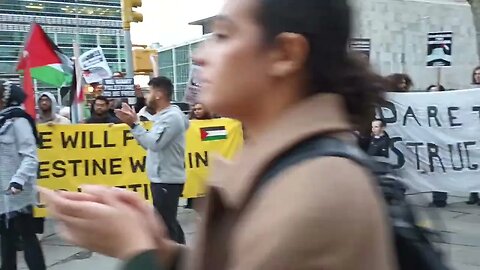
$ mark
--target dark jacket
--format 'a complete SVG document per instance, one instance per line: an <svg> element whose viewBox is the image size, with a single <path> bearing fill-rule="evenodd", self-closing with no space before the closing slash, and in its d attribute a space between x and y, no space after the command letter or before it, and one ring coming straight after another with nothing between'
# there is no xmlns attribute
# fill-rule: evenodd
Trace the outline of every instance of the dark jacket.
<svg viewBox="0 0 480 270"><path fill-rule="evenodd" d="M139 113L141 109L145 107L146 105L146 99L143 97L137 97L136 104L135 102L134 108L137 113Z"/></svg>
<svg viewBox="0 0 480 270"><path fill-rule="evenodd" d="M370 142L367 152L370 156L381 157L389 158L390 139L389 136L386 132L383 136L378 137L372 136Z"/></svg>
<svg viewBox="0 0 480 270"><path fill-rule="evenodd" d="M109 113L107 113L106 116L101 118L95 115L93 115L85 121L85 123L90 124L100 124L104 123L116 124L120 124L121 122L118 118L113 116Z"/></svg>

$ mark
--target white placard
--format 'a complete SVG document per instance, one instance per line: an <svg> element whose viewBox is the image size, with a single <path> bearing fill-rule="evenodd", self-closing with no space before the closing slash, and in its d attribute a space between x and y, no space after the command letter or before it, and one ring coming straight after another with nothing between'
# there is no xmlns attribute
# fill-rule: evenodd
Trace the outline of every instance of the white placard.
<svg viewBox="0 0 480 270"><path fill-rule="evenodd" d="M192 105L198 102L198 94L199 96L201 90L199 74L201 67L194 64L193 63L190 71L190 75L186 90L184 99L186 103Z"/></svg>
<svg viewBox="0 0 480 270"><path fill-rule="evenodd" d="M100 82L104 79L112 78L112 72L105 57L102 49L99 47L88 51L81 55L79 59L81 68L82 68L84 78L87 83L95 83Z"/></svg>

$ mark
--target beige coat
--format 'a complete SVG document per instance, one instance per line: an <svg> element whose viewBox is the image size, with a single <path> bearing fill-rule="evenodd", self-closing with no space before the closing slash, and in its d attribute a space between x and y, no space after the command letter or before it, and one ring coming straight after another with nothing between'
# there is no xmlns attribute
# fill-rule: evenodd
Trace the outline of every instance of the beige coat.
<svg viewBox="0 0 480 270"><path fill-rule="evenodd" d="M249 201L252 189L259 176L273 159L297 142L316 134L338 133L352 129L344 112L342 99L336 95L322 94L311 98L279 116L278 122L267 128L265 135L245 146L243 151L232 163L218 162L214 167L202 225L198 234L197 245L193 248L188 269L214 270L218 269L251 270L288 270L313 269L336 270L386 270L395 269L391 231L386 221L385 207L369 173L355 163L346 159L329 157L318 158L290 168L268 184Z"/></svg>

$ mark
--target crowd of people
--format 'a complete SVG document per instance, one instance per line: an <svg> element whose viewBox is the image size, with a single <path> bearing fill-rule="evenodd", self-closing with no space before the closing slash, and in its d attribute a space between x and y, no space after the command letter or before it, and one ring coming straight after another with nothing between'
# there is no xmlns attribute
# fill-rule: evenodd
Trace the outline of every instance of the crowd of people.
<svg viewBox="0 0 480 270"><path fill-rule="evenodd" d="M213 169L207 195L200 207L201 218L195 248L187 249L185 235L177 218L178 204L186 178L184 165L185 149L185 133L189 126L189 118L176 106L172 105L173 84L166 76L150 79L148 95L137 90L137 104L131 106L99 96L93 102L91 115L84 123L126 123L138 143L146 150L146 171L151 184L153 207L130 191L96 186L84 186L81 193L59 192L38 188L46 201L51 215L60 223L59 233L68 241L81 247L123 260L125 270L185 269L263 269L395 270L400 268L392 226L386 212L387 204L378 190L372 172L367 168L345 158L331 157L317 157L288 168L262 187L258 185L269 166L303 142L319 137L332 137L346 145L358 145L373 157L388 157L389 141L385 122L374 118L375 106L382 103L384 91L408 92L414 84L407 74L393 74L386 79L374 73L367 64L348 54L345 49L351 33L351 10L346 0L286 0L283 5L275 1L255 0L236 1L228 0L214 24L214 35L195 53L194 62L202 68L202 91L199 102L192 107L190 119L205 120L215 118L212 112L240 120L248 129L249 138L244 148L232 162L217 160ZM19 236L24 242L25 258L30 270L45 270L45 262L35 229L32 207L36 202L36 173L38 166L37 147L40 143L34 123L67 124L69 120L56 111L55 97L47 93L39 95L39 116L34 120L20 107L25 98L22 88L4 81L0 86L0 178L5 194L2 198L0 222L2 270L16 270L16 242ZM474 83L480 83L480 69L476 68L473 75ZM437 84L429 87L428 91L445 91L444 87ZM153 122L151 130L144 128L142 121ZM368 125L367 137L353 130L362 131Z"/></svg>

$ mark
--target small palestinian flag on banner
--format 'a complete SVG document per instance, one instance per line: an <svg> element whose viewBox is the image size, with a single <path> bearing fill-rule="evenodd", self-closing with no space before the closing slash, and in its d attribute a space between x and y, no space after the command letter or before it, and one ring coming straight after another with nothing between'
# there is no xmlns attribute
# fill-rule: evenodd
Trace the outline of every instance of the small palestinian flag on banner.
<svg viewBox="0 0 480 270"><path fill-rule="evenodd" d="M227 139L227 131L225 127L226 126L215 126L217 127L212 127L200 128L201 140L204 141L212 141L223 140Z"/></svg>

